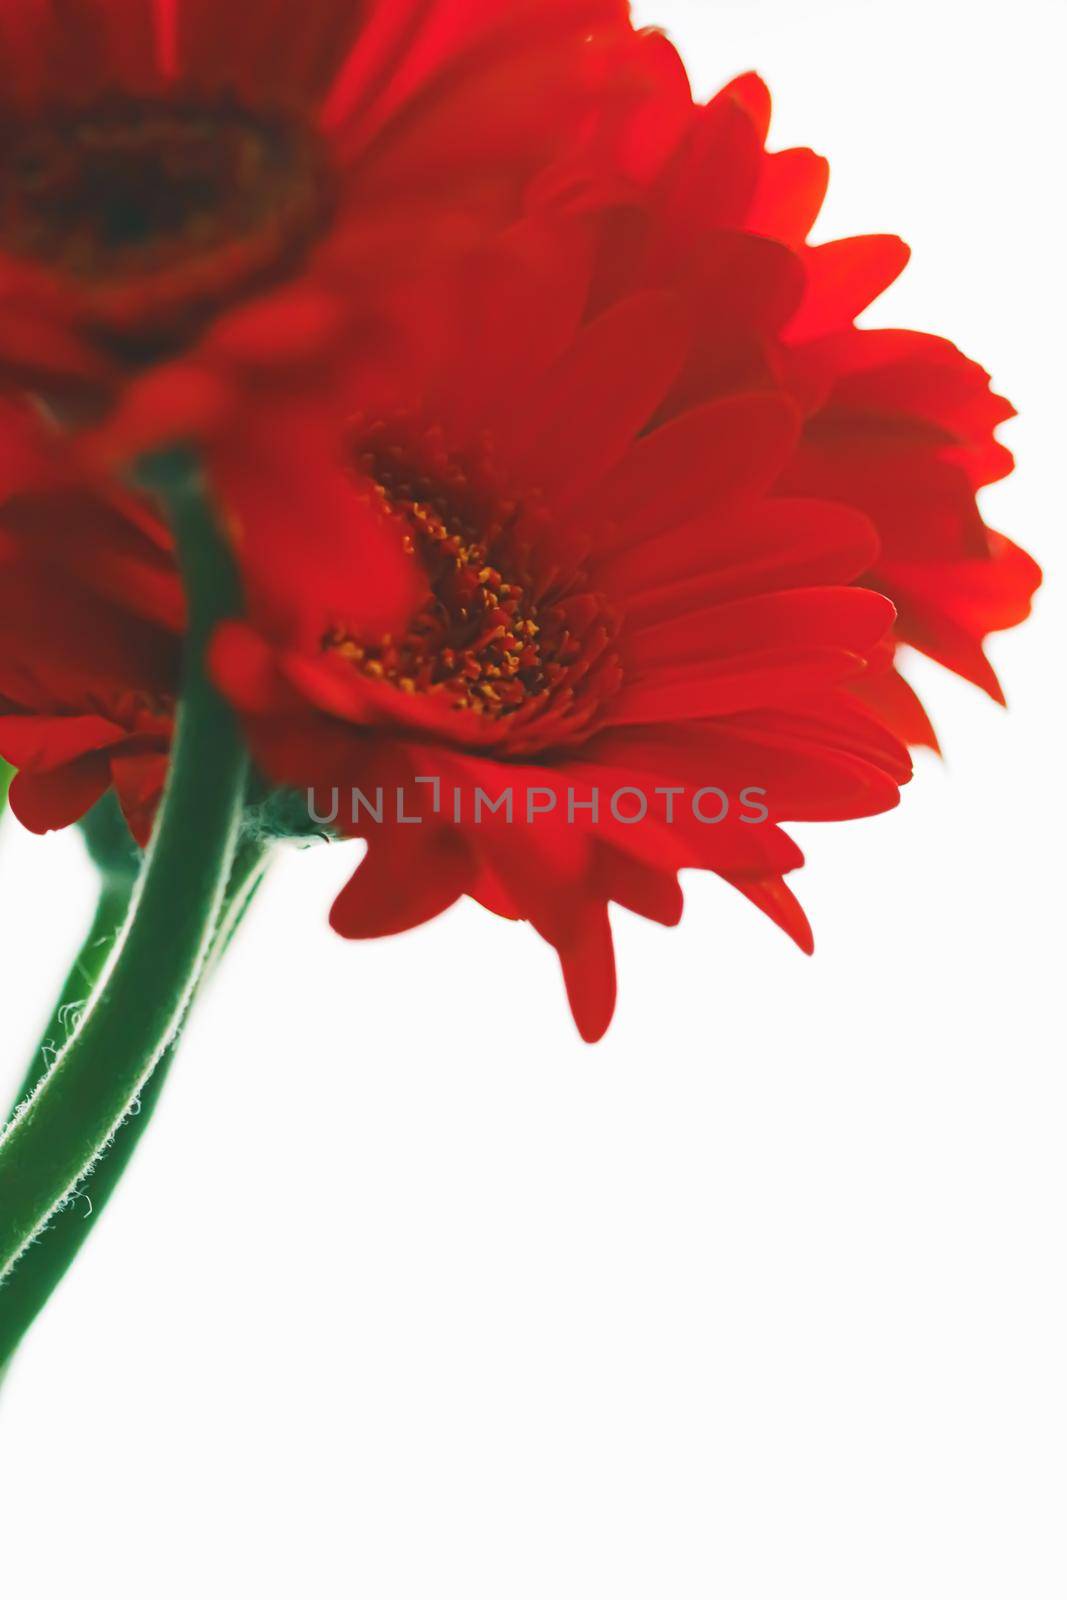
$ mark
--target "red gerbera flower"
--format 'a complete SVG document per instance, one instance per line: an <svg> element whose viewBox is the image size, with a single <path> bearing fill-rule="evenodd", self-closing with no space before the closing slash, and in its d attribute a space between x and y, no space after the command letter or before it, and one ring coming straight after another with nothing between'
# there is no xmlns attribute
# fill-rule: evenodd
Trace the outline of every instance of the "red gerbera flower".
<svg viewBox="0 0 1067 1600"><path fill-rule="evenodd" d="M608 902L670 924L680 916L679 868L709 867L741 890L807 948L810 930L782 877L802 861L780 821L861 816L891 807L910 769L906 752L847 690L883 652L893 610L882 597L847 585L871 563L876 542L866 518L846 508L799 498L766 498L795 447L800 419L782 394L745 395L680 408L662 427L654 424L686 363L690 335L684 309L673 294L634 294L580 328L590 282L587 252L558 241L535 272L516 270L529 255L529 228L464 272L463 290L440 310L441 343L397 387L421 401L398 410L360 370L339 368L318 395L285 415L257 406L213 454L219 486L250 483L249 463L271 459L280 437L293 458L337 461L329 495L279 503L277 482L267 474L241 546L252 599L249 619L225 626L213 654L218 680L243 713L258 761L279 783L317 790L316 808L337 815L329 794L344 796L336 825L368 839L368 855L334 909L334 927L349 937L378 936L423 922L466 893L503 916L528 919L559 952L579 1029L592 1040L605 1030L615 1001ZM257 604L257 571L312 517L342 549L349 529L373 518L404 552L420 595L407 628L382 636L352 620L363 602L358 562L326 597L314 571L303 575L305 605ZM744 796L760 796L763 823L744 813ZM358 815L346 811L353 788L370 806ZM696 805L692 797L715 789L726 799ZM288 563L290 583L301 585L300 563Z"/></svg>
<svg viewBox="0 0 1067 1600"><path fill-rule="evenodd" d="M633 38L623 0L303 0L23 0L0 11L0 369L71 403L145 367L165 363L133 401L143 427L190 427L240 396L233 377L268 362L303 361L371 316L371 302L442 250L516 215L528 179L574 138L591 108L593 86L611 79Z"/></svg>
<svg viewBox="0 0 1067 1600"><path fill-rule="evenodd" d="M766 151L771 99L761 81L751 74L732 83L707 105L694 105L680 58L658 35L646 41L646 66L658 75L658 89L602 158L621 178L620 204L605 221L603 258L594 305L602 307L641 288L669 288L684 295L698 323L694 345L663 412L664 417L712 397L771 390L787 392L801 408L805 423L779 483L780 493L828 498L863 511L878 529L880 556L860 580L889 595L898 609L897 636L1002 700L1002 691L981 647L987 634L1024 621L1042 574L1029 556L983 522L975 492L1012 471L1012 455L995 439L995 429L1014 414L1011 405L991 392L987 374L943 339L915 332L856 328L855 319L893 282L908 261L907 247L891 236L861 237L812 246L806 242L819 213L829 180L827 163L808 149ZM937 744L924 712L904 679L893 671L861 686L908 742ZM557 200L586 177L584 162L545 178Z"/></svg>

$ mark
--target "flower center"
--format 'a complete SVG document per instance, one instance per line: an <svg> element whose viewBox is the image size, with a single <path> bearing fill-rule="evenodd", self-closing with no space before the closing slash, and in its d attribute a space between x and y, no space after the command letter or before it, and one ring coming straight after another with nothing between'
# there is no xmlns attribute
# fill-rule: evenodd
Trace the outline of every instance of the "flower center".
<svg viewBox="0 0 1067 1600"><path fill-rule="evenodd" d="M134 287L184 274L184 299L203 304L249 288L284 265L322 226L329 207L329 187L320 143L311 129L287 116L252 112L227 99L198 105L150 101L115 95L84 109L57 111L4 128L0 175L0 244L9 252L74 279L89 292Z"/></svg>
<svg viewBox="0 0 1067 1600"><path fill-rule="evenodd" d="M430 595L403 636L364 642L337 631L324 642L372 679L388 681L406 693L441 695L451 707L501 724L501 734L526 746L571 737L587 726L622 677L611 649L618 627L601 596L588 594L578 573L564 580L550 570L542 540L552 529L546 518L514 499L477 489L465 467L442 454L428 468L413 466L403 447L375 446L360 451L358 468L398 527L405 550L422 565Z"/></svg>

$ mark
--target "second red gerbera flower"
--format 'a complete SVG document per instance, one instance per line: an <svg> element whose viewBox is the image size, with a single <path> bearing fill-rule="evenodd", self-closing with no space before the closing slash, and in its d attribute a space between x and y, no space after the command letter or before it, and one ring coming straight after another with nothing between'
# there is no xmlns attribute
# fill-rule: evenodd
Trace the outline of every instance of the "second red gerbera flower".
<svg viewBox="0 0 1067 1600"><path fill-rule="evenodd" d="M779 483L780 493L825 498L858 509L871 520L880 538L879 558L862 580L890 596L899 611L895 635L1001 700L1002 690L982 648L987 634L1023 622L1042 576L1034 560L984 521L976 501L978 490L1010 473L1014 462L995 430L1014 414L1011 405L991 391L987 373L943 339L916 332L856 327L856 319L898 277L909 259L906 245L887 234L808 244L827 189L828 163L808 149L766 150L771 107L768 91L754 74L736 80L706 105L694 105L682 62L664 38L644 41L646 66L658 85L635 116L604 128L611 140L600 159L618 175L618 205L604 212L595 306L646 288L670 289L683 297L693 313L696 336L663 414L715 397L758 391L781 391L797 403L804 425ZM903 677L893 670L861 689L910 743L937 744L926 714ZM546 175L540 201L558 203L589 171L584 160Z"/></svg>

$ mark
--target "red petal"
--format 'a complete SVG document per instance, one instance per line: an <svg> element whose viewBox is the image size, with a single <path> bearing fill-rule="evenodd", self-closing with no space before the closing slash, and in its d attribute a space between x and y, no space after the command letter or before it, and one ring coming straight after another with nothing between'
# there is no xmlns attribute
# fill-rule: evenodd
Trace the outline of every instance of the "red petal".
<svg viewBox="0 0 1067 1600"><path fill-rule="evenodd" d="M266 713L283 709L287 701L292 705L295 698L281 676L275 652L255 629L243 622L229 621L219 626L209 646L208 663L213 681L239 711L251 715Z"/></svg>
<svg viewBox="0 0 1067 1600"><path fill-rule="evenodd" d="M670 295L650 294L629 299L589 324L537 392L524 398L510 428L522 432L512 447L519 472L557 503L593 489L617 462L658 407L680 369L684 353L687 328L678 304ZM498 435L501 449L508 450L508 424L504 422Z"/></svg>
<svg viewBox="0 0 1067 1600"><path fill-rule="evenodd" d="M732 519L696 522L624 552L598 571L597 578L612 596L623 598L630 623L657 622L709 604L772 591L852 582L874 565L880 548L870 520L849 507L823 501L782 498L763 502Z"/></svg>
<svg viewBox="0 0 1067 1600"><path fill-rule="evenodd" d="M452 421L461 438L473 429L480 437L488 421L493 423L572 347L588 298L591 267L591 245L587 228L563 220L526 219L493 238L489 246L462 261L458 305L444 305L446 354L432 403Z"/></svg>
<svg viewBox="0 0 1067 1600"><path fill-rule="evenodd" d="M558 949L572 1013L581 1036L587 1043L596 1043L605 1035L613 1016L617 993L617 981L612 937L607 907L596 902L585 907L571 941Z"/></svg>
<svg viewBox="0 0 1067 1600"><path fill-rule="evenodd" d="M676 873L649 865L623 850L603 842L597 851L596 879L604 897L640 916L666 926L676 926L681 920L684 907L684 898Z"/></svg>
<svg viewBox="0 0 1067 1600"><path fill-rule="evenodd" d="M741 878L730 878L726 875L728 880L792 939L805 954L814 954L814 936L803 908L792 892L780 879L748 880Z"/></svg>
<svg viewBox="0 0 1067 1600"><path fill-rule="evenodd" d="M727 84L719 93L718 100L730 100L744 110L754 127L761 143L765 142L769 134L772 105L771 95L768 87L758 74L751 71L740 75Z"/></svg>
<svg viewBox="0 0 1067 1600"><path fill-rule="evenodd" d="M606 525L600 549L614 553L714 511L722 514L767 490L778 477L796 441L797 419L790 405L780 396L767 394L713 401L671 422L638 441L591 500L573 511L568 521L574 526Z"/></svg>
<svg viewBox="0 0 1067 1600"><path fill-rule="evenodd" d="M879 568L879 579L896 598L900 613L897 631L902 639L913 644L1003 703L1003 691L980 646L987 634L1015 626L1029 616L1033 596L1042 580L1042 572L1032 558L1001 535L992 534L988 559L918 563L882 562Z"/></svg>
<svg viewBox="0 0 1067 1600"><path fill-rule="evenodd" d="M900 449L907 446L950 449L976 489L1005 476L1012 468L1012 456L994 437L995 429L1014 415L1013 406L991 391L989 375L946 340L906 331L851 329L807 347L802 353L803 382L820 384L823 398L809 426L825 447L832 438L841 449L879 437Z"/></svg>
<svg viewBox="0 0 1067 1600"><path fill-rule="evenodd" d="M405 556L395 521L345 459L334 413L327 405L272 414L259 432L250 423L212 451L212 464L223 502L233 516L250 610L291 643L316 649L327 629L338 628L350 633L387 631L404 626L421 598L423 580L415 562Z"/></svg>
<svg viewBox="0 0 1067 1600"><path fill-rule="evenodd" d="M678 252L694 244L707 229L743 226L756 189L763 157L763 134L737 85L731 85L705 106L696 106L691 114L691 131L674 169L666 181L662 207L662 227Z"/></svg>
<svg viewBox="0 0 1067 1600"><path fill-rule="evenodd" d="M255 27L250 29L246 0L169 0L168 8L172 16L170 53L182 78L200 89L236 88L269 100L302 101L324 93L357 30L366 25L365 6L353 6L349 0L303 0L298 8L289 0L257 0Z"/></svg>
<svg viewBox="0 0 1067 1600"><path fill-rule="evenodd" d="M655 667L676 667L695 662L739 661L765 650L795 648L802 651L815 647L841 649L862 655L881 640L894 621L894 609L884 596L859 588L810 588L758 596L677 616L656 624L627 631L624 647L630 670L643 673Z"/></svg>
<svg viewBox="0 0 1067 1600"><path fill-rule="evenodd" d="M900 239L890 235L874 235L834 241L808 250L805 257L808 281L803 303L786 331L786 338L795 343L813 339L846 326L875 300L904 270L910 255L909 249Z"/></svg>
<svg viewBox="0 0 1067 1600"><path fill-rule="evenodd" d="M167 756L157 753L138 753L113 756L111 764L111 774L121 809L135 841L143 848L147 847L164 789L168 767Z"/></svg>
<svg viewBox="0 0 1067 1600"><path fill-rule="evenodd" d="M605 722L612 727L726 716L770 705L779 705L793 697L813 694L860 675L865 665L863 658L843 650L815 647L804 652L793 648L752 653L729 667L714 663L648 675L626 687L608 709Z"/></svg>
<svg viewBox="0 0 1067 1600"><path fill-rule="evenodd" d="M21 823L32 832L39 834L71 825L87 813L106 792L110 785L110 769L106 754L92 754L47 773L20 772L13 780L9 796L12 811Z"/></svg>
<svg viewBox="0 0 1067 1600"><path fill-rule="evenodd" d="M902 742L909 746L927 747L938 753L940 748L935 731L917 695L898 671L892 670L887 672L867 675L855 683L852 690Z"/></svg>
<svg viewBox="0 0 1067 1600"><path fill-rule="evenodd" d="M47 564L84 585L87 591L131 614L176 633L184 629L185 601L172 555L163 551L141 526L101 496L76 487L13 496L0 510L0 522L20 539L26 556Z"/></svg>
<svg viewBox="0 0 1067 1600"><path fill-rule="evenodd" d="M761 168L758 186L746 219L746 225L753 231L795 246L803 244L817 219L826 195L829 178L829 166L825 159L808 149L799 148L766 155Z"/></svg>
<svg viewBox="0 0 1067 1600"><path fill-rule="evenodd" d="M113 746L127 737L126 730L100 716L51 716L27 714L23 715L0 715L0 752L11 765L34 773L51 772L87 754L96 753Z"/></svg>
<svg viewBox="0 0 1067 1600"><path fill-rule="evenodd" d="M367 855L335 903L330 918L333 929L348 939L376 938L402 932L440 916L465 893L472 877L471 864L462 840L456 831L423 824L408 827L386 826L374 829L369 838Z"/></svg>

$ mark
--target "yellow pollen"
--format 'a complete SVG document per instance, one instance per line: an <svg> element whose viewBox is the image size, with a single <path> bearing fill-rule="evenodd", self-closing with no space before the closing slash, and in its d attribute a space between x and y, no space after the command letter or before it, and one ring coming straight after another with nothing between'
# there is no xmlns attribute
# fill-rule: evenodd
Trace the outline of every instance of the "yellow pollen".
<svg viewBox="0 0 1067 1600"><path fill-rule="evenodd" d="M415 448L434 462L428 468L414 465L407 449L372 438L353 451L358 480L395 525L402 550L421 567L428 594L404 633L355 637L343 626L326 632L322 646L378 684L389 683L406 695L438 696L448 706L499 724L514 748L535 748L547 738L572 739L595 720L602 697L618 687L617 657L607 654L617 625L597 599L593 613L566 599L567 589L536 587L538 513L489 489L472 487L472 477L427 433ZM571 685L579 680L589 687L577 702Z"/></svg>

